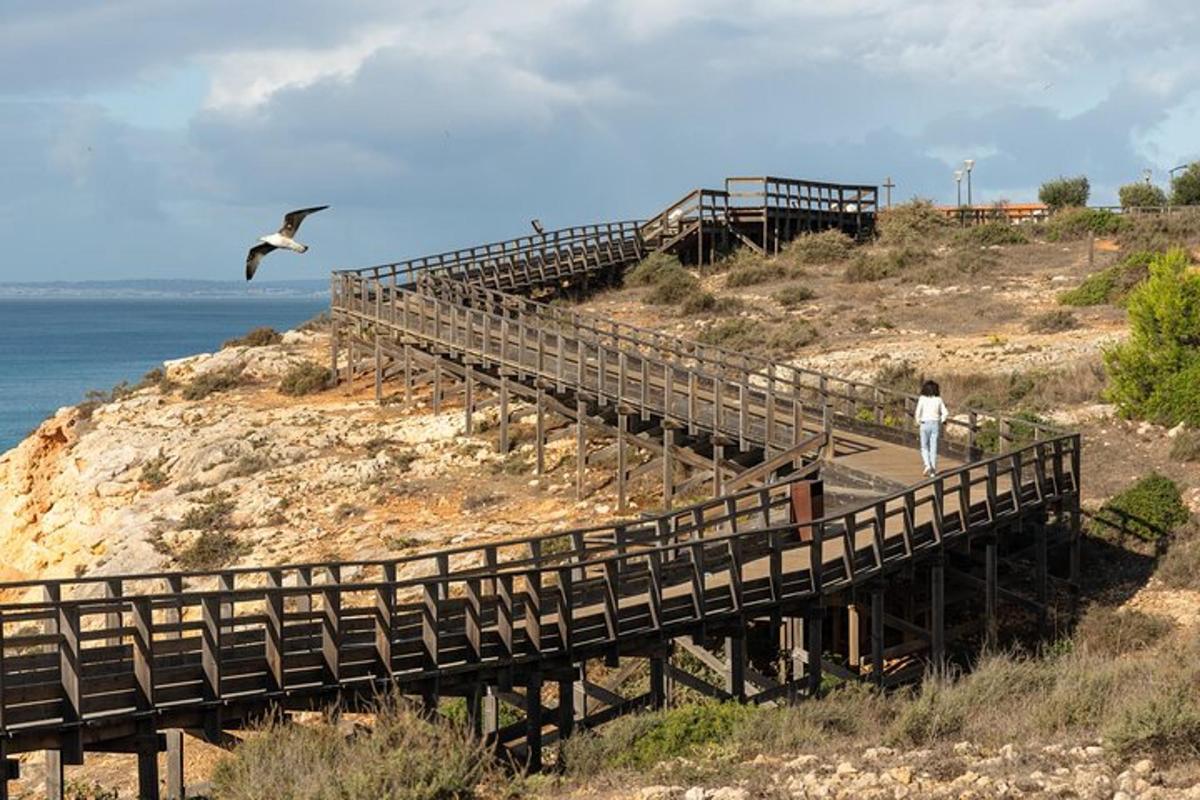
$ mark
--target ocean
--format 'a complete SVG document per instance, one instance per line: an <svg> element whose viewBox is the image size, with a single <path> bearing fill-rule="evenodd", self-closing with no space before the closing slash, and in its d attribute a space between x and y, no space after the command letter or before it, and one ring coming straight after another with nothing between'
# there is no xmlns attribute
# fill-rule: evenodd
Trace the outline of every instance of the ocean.
<svg viewBox="0 0 1200 800"><path fill-rule="evenodd" d="M281 330L292 328L328 308L328 299L320 297L290 298L169 299L157 298L119 299L0 299L0 453L10 449L58 408L80 402L89 389L108 389L124 380L133 383L164 360L217 350L222 342L262 325Z"/></svg>

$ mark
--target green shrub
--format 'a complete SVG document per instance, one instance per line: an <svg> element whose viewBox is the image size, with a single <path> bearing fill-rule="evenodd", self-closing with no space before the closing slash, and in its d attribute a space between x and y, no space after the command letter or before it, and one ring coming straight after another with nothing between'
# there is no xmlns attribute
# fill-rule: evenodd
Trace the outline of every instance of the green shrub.
<svg viewBox="0 0 1200 800"><path fill-rule="evenodd" d="M771 260L738 267L730 271L726 278L726 287L742 287L756 285L789 277L789 272L785 266L777 261Z"/></svg>
<svg viewBox="0 0 1200 800"><path fill-rule="evenodd" d="M1188 271L1189 260L1185 251L1175 250L1153 260L1149 267L1150 277L1130 293L1127 304L1131 333L1127 340L1106 351L1104 359L1110 375L1109 397L1124 415L1152 419L1173 425L1183 421L1200 428L1200 277Z"/></svg>
<svg viewBox="0 0 1200 800"><path fill-rule="evenodd" d="M1200 461L1200 431L1193 429L1185 429L1178 432L1172 442L1169 455L1172 460L1183 462L1193 462Z"/></svg>
<svg viewBox="0 0 1200 800"><path fill-rule="evenodd" d="M871 382L883 388L913 394L919 392L922 381L922 377L913 364L907 361L901 361L892 363L888 363L878 369Z"/></svg>
<svg viewBox="0 0 1200 800"><path fill-rule="evenodd" d="M1149 264L1158 255L1151 252L1139 251L1130 254L1118 264L1087 277L1080 286L1060 294L1058 300L1061 304L1076 306L1092 306L1106 304L1124 304L1131 290L1147 278L1149 274Z"/></svg>
<svg viewBox="0 0 1200 800"><path fill-rule="evenodd" d="M797 264L825 264L846 261L851 255L854 248L854 240L838 229L831 229L818 233L804 234L791 241L784 249L782 254L783 258Z"/></svg>
<svg viewBox="0 0 1200 800"><path fill-rule="evenodd" d="M665 760L688 756L707 745L716 745L728 740L739 723L758 712L753 708L735 703L704 703L683 705L671 709L621 718L598 733L584 734L567 741L565 753L572 774L579 777L588 777L601 774L607 769L620 768L644 771Z"/></svg>
<svg viewBox="0 0 1200 800"><path fill-rule="evenodd" d="M1081 207L1086 206L1090 190L1089 180L1083 175L1071 178L1061 177L1045 182L1039 189L1039 200L1053 210L1071 207Z"/></svg>
<svg viewBox="0 0 1200 800"><path fill-rule="evenodd" d="M166 370L162 367L157 367L148 371L143 375L138 384L133 387L135 391L152 387L157 388L162 394L168 394L176 388L176 384L167 375Z"/></svg>
<svg viewBox="0 0 1200 800"><path fill-rule="evenodd" d="M1114 236L1119 234L1131 224L1128 218L1108 210L1100 209L1076 208L1063 208L1055 214L1044 224L1046 238L1051 241L1066 241L1085 238L1089 232L1099 236Z"/></svg>
<svg viewBox="0 0 1200 800"><path fill-rule="evenodd" d="M296 396L301 396L319 392L329 387L332 380L331 371L327 368L310 361L305 361L290 368L283 377L279 386L279 391L285 395Z"/></svg>
<svg viewBox="0 0 1200 800"><path fill-rule="evenodd" d="M877 216L877 229L881 243L894 246L929 247L953 229L951 222L930 200L916 199L909 202L895 205L891 208L880 211Z"/></svg>
<svg viewBox="0 0 1200 800"><path fill-rule="evenodd" d="M774 300L786 308L793 308L802 304L814 298L815 294L811 289L806 286L789 286L774 292L771 296Z"/></svg>
<svg viewBox="0 0 1200 800"><path fill-rule="evenodd" d="M304 332L323 332L328 331L331 323L331 316L329 310L324 310L308 320L300 324L297 329Z"/></svg>
<svg viewBox="0 0 1200 800"><path fill-rule="evenodd" d="M1163 618L1132 609L1117 609L1111 606L1096 605L1089 608L1080 621L1074 635L1074 642L1094 653L1107 656L1118 656L1149 648L1162 639L1171 630L1171 624Z"/></svg>
<svg viewBox="0 0 1200 800"><path fill-rule="evenodd" d="M966 245L987 246L1025 244L1029 241L1027 234L1021 228L1006 221L993 221L960 229L955 235L955 239L960 243Z"/></svg>
<svg viewBox="0 0 1200 800"><path fill-rule="evenodd" d="M1172 179L1172 187L1171 204L1176 205L1200 205L1200 162L1194 162L1184 171Z"/></svg>
<svg viewBox="0 0 1200 800"><path fill-rule="evenodd" d="M377 715L370 731L349 738L335 725L300 725L270 721L217 763L212 775L213 796L217 800L256 800L264 798L363 800L468 800L478 795L481 783L500 778L483 743L474 740L466 730L449 724L429 722L396 702ZM503 790L493 796L505 796Z"/></svg>
<svg viewBox="0 0 1200 800"><path fill-rule="evenodd" d="M1152 471L1129 488L1108 500L1095 515L1092 521L1092 530L1101 537L1111 530L1127 533L1147 541L1152 541L1169 534L1189 521L1190 513L1182 500L1180 490L1173 480Z"/></svg>
<svg viewBox="0 0 1200 800"><path fill-rule="evenodd" d="M282 340L282 335L270 327L258 327L250 331L244 336L231 339L224 342L221 348L242 347L258 347L279 344Z"/></svg>
<svg viewBox="0 0 1200 800"><path fill-rule="evenodd" d="M662 273L683 268L679 260L676 256L654 251L630 270L625 273L624 279L626 284L630 286L653 286L657 284Z"/></svg>
<svg viewBox="0 0 1200 800"><path fill-rule="evenodd" d="M1027 327L1030 332L1041 333L1055 333L1074 329L1079 326L1078 320L1072 312L1064 310L1053 310L1033 316L1027 323Z"/></svg>
<svg viewBox="0 0 1200 800"><path fill-rule="evenodd" d="M213 370L196 376L183 388L182 397L186 400L194 401L202 399L214 393L229 390L245 383L242 366L231 366L218 370Z"/></svg>
<svg viewBox="0 0 1200 800"><path fill-rule="evenodd" d="M1139 181L1121 186L1118 191L1120 205L1126 208L1158 207L1167 205L1167 198L1165 192L1159 187L1144 181Z"/></svg>

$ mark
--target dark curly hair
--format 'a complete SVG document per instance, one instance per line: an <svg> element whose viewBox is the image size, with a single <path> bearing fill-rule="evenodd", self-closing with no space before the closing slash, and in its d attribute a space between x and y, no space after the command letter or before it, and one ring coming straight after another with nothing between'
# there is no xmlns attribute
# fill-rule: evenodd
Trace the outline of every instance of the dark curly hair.
<svg viewBox="0 0 1200 800"><path fill-rule="evenodd" d="M929 397L934 397L940 395L940 387L934 380L925 380L921 387L921 395Z"/></svg>

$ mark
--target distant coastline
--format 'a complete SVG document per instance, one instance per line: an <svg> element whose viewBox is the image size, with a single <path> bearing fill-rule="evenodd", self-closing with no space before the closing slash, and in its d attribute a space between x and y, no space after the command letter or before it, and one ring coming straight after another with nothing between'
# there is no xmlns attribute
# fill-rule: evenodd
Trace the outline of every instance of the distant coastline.
<svg viewBox="0 0 1200 800"><path fill-rule="evenodd" d="M298 299L327 297L329 292L328 280L264 281L260 282L172 279L128 280L93 281L0 282L0 299L240 299Z"/></svg>

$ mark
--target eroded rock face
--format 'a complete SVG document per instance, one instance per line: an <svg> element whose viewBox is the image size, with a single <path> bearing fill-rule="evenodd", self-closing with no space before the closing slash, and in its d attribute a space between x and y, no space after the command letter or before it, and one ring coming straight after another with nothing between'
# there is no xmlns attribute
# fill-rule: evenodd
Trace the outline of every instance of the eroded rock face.
<svg viewBox="0 0 1200 800"><path fill-rule="evenodd" d="M293 366L307 360L323 363L329 350L326 336L289 332L281 345L233 348L170 362L163 369L175 388L151 386L97 408L88 417L75 408L63 408L22 443L0 457L0 580L128 573L186 566L179 557L201 532L188 526L189 512L204 511L216 491L232 506L226 526L239 544L234 563L267 564L316 559L381 557L450 543L561 527L585 516L590 508L561 501L570 477L529 484L529 470L505 468L506 461L485 437L463 437L463 412L449 404L441 415L374 403L372 382L367 379L298 399L277 392L278 380ZM199 376L226 370L242 372L241 384L197 400L184 400L180 389ZM487 412L475 418L486 424Z"/></svg>

